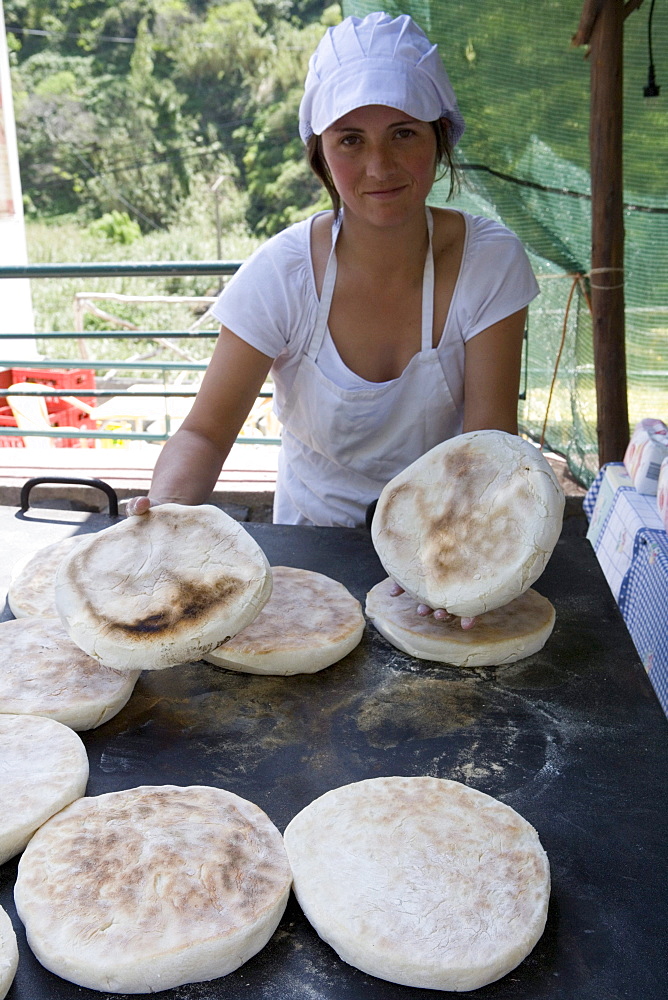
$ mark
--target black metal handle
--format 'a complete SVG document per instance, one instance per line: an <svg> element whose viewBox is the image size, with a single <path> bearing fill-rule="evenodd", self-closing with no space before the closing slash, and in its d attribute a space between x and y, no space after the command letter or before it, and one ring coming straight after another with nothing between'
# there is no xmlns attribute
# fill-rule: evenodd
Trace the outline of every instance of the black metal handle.
<svg viewBox="0 0 668 1000"><path fill-rule="evenodd" d="M37 477L30 479L23 485L20 495L21 511L26 512L29 507L29 496L33 487L43 484L52 483L87 486L99 489L107 495L109 506L109 516L114 517L118 516L118 498L115 490L108 483L96 478L77 478L50 476L46 477Z"/></svg>

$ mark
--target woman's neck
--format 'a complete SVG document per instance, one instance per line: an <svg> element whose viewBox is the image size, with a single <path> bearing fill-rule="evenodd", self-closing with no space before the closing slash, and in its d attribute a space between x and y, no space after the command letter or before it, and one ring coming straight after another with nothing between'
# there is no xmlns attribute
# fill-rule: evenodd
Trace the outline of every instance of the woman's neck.
<svg viewBox="0 0 668 1000"><path fill-rule="evenodd" d="M389 276L400 271L406 277L414 271L421 278L429 242L426 216L424 212L401 226L384 228L372 226L350 214L344 212L336 247L337 263L363 270L370 276L374 274Z"/></svg>

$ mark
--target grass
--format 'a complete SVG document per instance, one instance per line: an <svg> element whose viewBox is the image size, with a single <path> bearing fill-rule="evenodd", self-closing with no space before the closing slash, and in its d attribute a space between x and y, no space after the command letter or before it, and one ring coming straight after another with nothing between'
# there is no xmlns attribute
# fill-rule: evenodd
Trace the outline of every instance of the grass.
<svg viewBox="0 0 668 1000"><path fill-rule="evenodd" d="M192 198L178 223L167 230L153 231L128 244L114 242L90 229L85 219L73 216L25 223L29 263L51 263L201 261L218 259L214 205L202 190ZM89 292L135 296L215 296L219 290L219 279L211 276L165 277L39 278L31 282L38 351L47 358L84 359L78 339L54 340L39 337L40 332L75 331L75 294ZM179 303L156 303L95 301L97 308L144 331L188 331L200 318L205 306ZM222 211L221 260L245 260L261 241L249 233L243 219L243 198L231 192ZM129 331L129 339L102 338L88 341L89 359L118 361L155 351L153 360L177 361L183 356ZM214 340L196 340L184 338L173 342L194 361L210 357ZM87 312L84 316L84 330L123 330L122 323ZM199 329L216 332L217 323L207 319Z"/></svg>

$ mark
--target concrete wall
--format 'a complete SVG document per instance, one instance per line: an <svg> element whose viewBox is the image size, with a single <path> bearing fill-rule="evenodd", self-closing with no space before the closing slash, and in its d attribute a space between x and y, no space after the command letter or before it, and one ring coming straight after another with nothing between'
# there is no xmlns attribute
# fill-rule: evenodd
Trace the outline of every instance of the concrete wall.
<svg viewBox="0 0 668 1000"><path fill-rule="evenodd" d="M28 263L20 176L8 54L3 9L0 1L0 266L20 266ZM35 340L13 340L4 336L13 333L34 333L34 320L30 284L28 279L0 279L0 352L0 361L38 358Z"/></svg>

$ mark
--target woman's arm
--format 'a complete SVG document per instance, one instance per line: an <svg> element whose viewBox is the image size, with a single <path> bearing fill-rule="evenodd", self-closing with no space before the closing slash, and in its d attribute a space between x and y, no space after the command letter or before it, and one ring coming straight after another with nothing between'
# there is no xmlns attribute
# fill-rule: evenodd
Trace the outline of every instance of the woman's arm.
<svg viewBox="0 0 668 1000"><path fill-rule="evenodd" d="M465 345L464 405L463 432L487 429L502 430L516 435L518 430L517 417L522 347L527 311L523 308L474 336Z"/></svg>
<svg viewBox="0 0 668 1000"><path fill-rule="evenodd" d="M165 444L157 460L148 497L133 497L127 504L127 514L142 514L153 504L169 502L192 505L206 502L214 487L223 464L264 383L273 360L247 343L222 326L213 355L192 408L182 425Z"/></svg>

